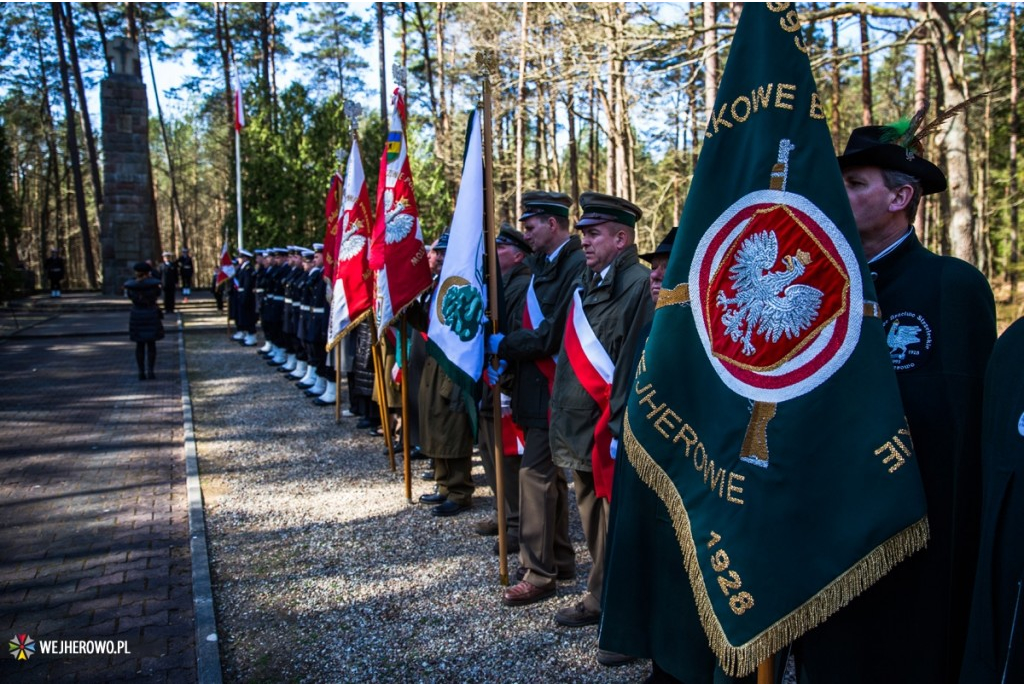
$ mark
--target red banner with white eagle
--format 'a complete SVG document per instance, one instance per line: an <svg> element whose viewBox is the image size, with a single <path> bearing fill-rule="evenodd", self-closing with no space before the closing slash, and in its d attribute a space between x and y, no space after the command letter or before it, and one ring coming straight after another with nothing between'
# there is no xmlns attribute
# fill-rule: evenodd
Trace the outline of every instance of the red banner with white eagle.
<svg viewBox="0 0 1024 685"><path fill-rule="evenodd" d="M329 278L332 286L331 308L328 327L327 346L328 351L372 310L373 288L372 273L368 264L368 247L371 218L367 186L358 141L354 138L348 160L343 184L339 184L336 174L327 200L328 228L324 243L325 265L325 278ZM334 219L332 224L332 202L334 207Z"/></svg>
<svg viewBox="0 0 1024 685"><path fill-rule="evenodd" d="M407 150L405 131L405 106L401 87L394 90L390 128L381 161L377 195L377 209L370 247L369 266L377 273L377 293L374 306L379 332L391 324L397 316L423 292L431 286L431 275L423 239Z"/></svg>

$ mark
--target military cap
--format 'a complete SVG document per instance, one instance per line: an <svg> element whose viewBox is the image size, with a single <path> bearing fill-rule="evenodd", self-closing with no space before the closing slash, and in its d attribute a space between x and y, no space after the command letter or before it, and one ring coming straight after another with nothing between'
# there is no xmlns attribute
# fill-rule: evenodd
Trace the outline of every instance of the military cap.
<svg viewBox="0 0 1024 685"><path fill-rule="evenodd" d="M132 268L135 272L144 273L150 273L152 270L152 266L144 261L139 261L134 264Z"/></svg>
<svg viewBox="0 0 1024 685"><path fill-rule="evenodd" d="M947 188L947 179L941 170L935 165L919 156L914 150L890 141L895 139L892 126L867 126L857 128L852 131L843 154L837 158L841 169L859 166L868 166L897 171L913 176L920 181L923 195L941 192Z"/></svg>
<svg viewBox="0 0 1024 685"><path fill-rule="evenodd" d="M162 254L162 256L173 256L173 253L168 251L163 251Z"/></svg>
<svg viewBox="0 0 1024 685"><path fill-rule="evenodd" d="M181 250L182 253L187 253L189 252L189 248L185 247L182 247Z"/></svg>
<svg viewBox="0 0 1024 685"><path fill-rule="evenodd" d="M582 215L575 227L580 228L607 222L614 222L635 228L636 223L642 216L642 210L634 204L624 199L596 192L589 191L582 194L579 199Z"/></svg>
<svg viewBox="0 0 1024 685"><path fill-rule="evenodd" d="M313 243L312 246L312 250L315 252L323 252L324 246L322 243Z"/></svg>
<svg viewBox="0 0 1024 685"><path fill-rule="evenodd" d="M240 256L245 256L251 258L253 257L253 253L251 251L244 249L239 249L238 251Z"/></svg>
<svg viewBox="0 0 1024 685"><path fill-rule="evenodd" d="M300 253L301 257L306 261L312 261L315 254L313 250L309 249L303 249Z"/></svg>
<svg viewBox="0 0 1024 685"><path fill-rule="evenodd" d="M447 249L450 236L450 232L446 231L439 237L435 245L431 248L434 250L445 250Z"/></svg>
<svg viewBox="0 0 1024 685"><path fill-rule="evenodd" d="M543 191L528 191L522 195L523 212L518 221L523 221L534 216L547 215L568 218L570 209L573 203L571 197L563 193Z"/></svg>
<svg viewBox="0 0 1024 685"><path fill-rule="evenodd" d="M532 254L532 249L520 232L507 224L503 224L498 235L495 240L496 244L501 245L511 245L519 249L526 254Z"/></svg>
<svg viewBox="0 0 1024 685"><path fill-rule="evenodd" d="M668 256L671 252L677 232L677 228L673 227L666 236L657 246L654 251L640 255L639 258L649 262L656 256Z"/></svg>

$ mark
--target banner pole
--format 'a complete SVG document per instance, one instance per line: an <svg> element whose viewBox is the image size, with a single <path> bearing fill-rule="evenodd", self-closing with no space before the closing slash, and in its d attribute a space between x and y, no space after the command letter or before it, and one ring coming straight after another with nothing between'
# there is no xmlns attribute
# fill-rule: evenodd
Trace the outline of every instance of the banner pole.
<svg viewBox="0 0 1024 685"><path fill-rule="evenodd" d="M391 437L387 411L386 390L383 363L379 348L380 337L378 337L375 325L371 324L371 353L378 399L378 407L382 426L384 431L390 468L392 472L396 471L396 467L393 443Z"/></svg>
<svg viewBox="0 0 1024 685"><path fill-rule="evenodd" d="M401 376L402 380L400 385L401 397L403 472L406 497L410 504L412 503L411 483L411 440L409 428L410 424L409 418L408 366L407 323L407 314L403 312L400 319L400 327L398 340L401 353Z"/></svg>
<svg viewBox="0 0 1024 685"><path fill-rule="evenodd" d="M491 51L478 54L478 61L483 70L483 114L484 206L485 254L488 272L488 315L491 321L493 332L499 332L498 271L496 253L494 211L491 112L491 94L490 73L493 69L494 56ZM500 388L496 385L491 388L494 436L493 446L495 469L495 489L498 529L499 567L500 585L505 586L509 585L507 554L507 544L504 481L504 447L503 443ZM491 368L498 368L498 359L495 355L491 359Z"/></svg>
<svg viewBox="0 0 1024 685"><path fill-rule="evenodd" d="M235 135L236 159L236 193L237 215L237 250L243 249L243 228L242 205L241 165L240 135L239 131L236 126Z"/></svg>

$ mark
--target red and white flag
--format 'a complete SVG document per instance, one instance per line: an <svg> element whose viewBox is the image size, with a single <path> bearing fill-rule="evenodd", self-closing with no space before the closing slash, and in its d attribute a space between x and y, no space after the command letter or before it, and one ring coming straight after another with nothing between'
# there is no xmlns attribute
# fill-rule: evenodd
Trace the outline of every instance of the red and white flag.
<svg viewBox="0 0 1024 685"><path fill-rule="evenodd" d="M423 239L408 157L405 133L405 107L401 87L394 90L390 128L380 166L375 220L370 247L369 266L377 273L377 293L375 301L375 312L379 332L391 324L406 307L431 286L431 275Z"/></svg>
<svg viewBox="0 0 1024 685"><path fill-rule="evenodd" d="M220 265L217 274L216 281L216 285L219 286L225 281L233 277L235 273L235 268L228 250L227 244L225 244L222 250L220 261Z"/></svg>
<svg viewBox="0 0 1024 685"><path fill-rule="evenodd" d="M242 95L241 83L236 69L233 80L234 94L233 102L234 104L234 127L236 132L240 132L245 125L245 119Z"/></svg>
<svg viewBox="0 0 1024 685"><path fill-rule="evenodd" d="M335 174L326 204L328 228L325 238L325 277L329 277L326 264L332 265L329 275L332 285L332 297L326 349L330 350L373 309L373 286L372 273L368 265L368 249L371 219L368 191L358 142L353 138L352 148L348 158L343 185Z"/></svg>

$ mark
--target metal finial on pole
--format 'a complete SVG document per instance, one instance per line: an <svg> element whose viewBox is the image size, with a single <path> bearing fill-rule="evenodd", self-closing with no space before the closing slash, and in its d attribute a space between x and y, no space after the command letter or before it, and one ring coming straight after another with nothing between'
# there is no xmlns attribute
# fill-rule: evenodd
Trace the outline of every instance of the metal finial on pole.
<svg viewBox="0 0 1024 685"><path fill-rule="evenodd" d="M407 72L406 68L394 63L392 66L392 74L397 86L401 87L404 91L406 88L407 76Z"/></svg>
<svg viewBox="0 0 1024 685"><path fill-rule="evenodd" d="M346 100L343 109L344 114L349 125L350 130L354 135L358 129L358 118L362 115L363 109L359 103L351 100Z"/></svg>

